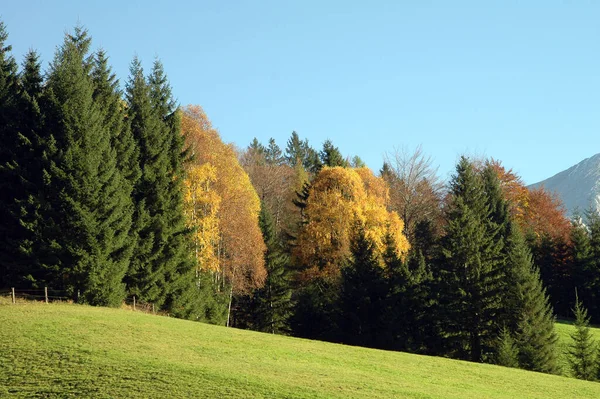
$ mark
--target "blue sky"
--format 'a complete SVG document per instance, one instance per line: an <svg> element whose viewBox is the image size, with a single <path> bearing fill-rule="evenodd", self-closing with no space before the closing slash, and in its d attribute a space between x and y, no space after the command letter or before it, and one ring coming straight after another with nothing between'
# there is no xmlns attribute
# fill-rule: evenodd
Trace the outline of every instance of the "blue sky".
<svg viewBox="0 0 600 399"><path fill-rule="evenodd" d="M30 47L39 51L46 67L65 33L81 22L90 32L94 48L103 47L110 55L113 68L124 85L131 60L137 54L148 68L156 56L163 61L178 102L202 105L224 140L244 147L255 137L266 143L271 136L283 147L293 129L317 148L329 137L345 155L359 155L376 172L382 165L382 155L396 147L414 148L421 143L424 152L432 156L442 178L448 178L460 154L495 157L520 174L527 184L542 180L600 151L600 2L567 0L559 1L339 1L335 0L273 1L51 1L32 0L4 2L0 17L8 25L9 41L19 61Z"/></svg>

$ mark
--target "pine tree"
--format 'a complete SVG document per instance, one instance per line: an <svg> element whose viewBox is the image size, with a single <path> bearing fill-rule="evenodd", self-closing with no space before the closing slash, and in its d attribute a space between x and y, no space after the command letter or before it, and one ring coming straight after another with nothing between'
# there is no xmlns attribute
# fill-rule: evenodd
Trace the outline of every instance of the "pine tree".
<svg viewBox="0 0 600 399"><path fill-rule="evenodd" d="M20 271L21 258L15 249L15 245L20 239L22 232L17 219L13 216L15 199L23 196L19 189L17 149L19 144L18 133L18 82L17 65L11 54L11 46L7 44L8 34L4 23L0 21L0 138L2 142L0 149L0 287L4 287L17 282Z"/></svg>
<svg viewBox="0 0 600 399"><path fill-rule="evenodd" d="M493 239L498 234L492 230L493 224L488 222L489 212L481 180L468 160L463 156L457 166L457 172L451 182L451 203L446 213L447 223L446 234L441 243L442 254L440 276L440 303L446 337L446 349L452 356L478 361L488 360L493 352L497 335L496 319L500 308L500 300L498 286L498 259L500 255L501 245Z"/></svg>
<svg viewBox="0 0 600 399"><path fill-rule="evenodd" d="M571 335L573 342L570 346L569 351L569 361L573 376L580 379L589 380L594 380L596 377L595 361L596 349L596 344L591 334L587 312L582 303L576 294L576 300L573 312L575 319L575 330Z"/></svg>
<svg viewBox="0 0 600 399"><path fill-rule="evenodd" d="M340 298L340 331L346 343L363 346L381 347L381 332L385 324L385 305L387 294L387 286L383 274L383 270L375 254L374 246L365 235L364 227L359 225L356 229L356 235L352 242L352 258L348 266L342 269L342 276Z"/></svg>
<svg viewBox="0 0 600 399"><path fill-rule="evenodd" d="M284 158L281 150L273 138L270 138L268 145L265 152L265 156L266 160L269 165L277 166L283 164Z"/></svg>
<svg viewBox="0 0 600 399"><path fill-rule="evenodd" d="M57 151L50 160L49 191L52 217L57 226L46 230L46 238L57 242L55 254L62 286L74 295L80 289L86 302L114 306L121 304L125 294L122 280L127 268L127 259L122 257L131 223L131 212L129 204L129 193L126 182L118 170L116 152L112 146L110 127L106 125L100 103L94 100L94 85L90 75L92 65L88 52L91 40L83 28L76 27L74 35L67 35L63 44L59 49L51 66L47 85L49 93L46 111L46 127L52 134Z"/></svg>
<svg viewBox="0 0 600 399"><path fill-rule="evenodd" d="M323 147L319 155L322 166L334 167L339 166L344 167L348 167L347 163L337 147L334 146L331 140L328 139L323 143Z"/></svg>
<svg viewBox="0 0 600 399"><path fill-rule="evenodd" d="M570 236L572 257L572 277L574 286L582 302L592 304L595 302L597 282L598 277L595 269L596 261L591 243L591 238L587 228L581 221L577 214L572 221L572 227Z"/></svg>
<svg viewBox="0 0 600 399"><path fill-rule="evenodd" d="M298 163L303 164L306 157L304 146L297 133L293 131L290 138L288 139L285 151L284 157L287 164L292 167L296 166Z"/></svg>
<svg viewBox="0 0 600 399"><path fill-rule="evenodd" d="M589 264L588 275L589 279L587 283L589 290L589 307L588 311L592 321L600 323L600 237L600 213L595 209L590 208L585 214L589 231L590 248L592 257L591 261Z"/></svg>
<svg viewBox="0 0 600 399"><path fill-rule="evenodd" d="M175 108L161 63L155 62L151 76L146 80L139 60L134 59L126 92L131 129L140 152L140 167L142 173L133 191L135 214L134 220L138 241L126 280L130 293L182 317L191 317L194 311L190 306L195 303L193 263L190 255L183 211L182 184L185 153L183 149L183 138L179 131L179 111Z"/></svg>
<svg viewBox="0 0 600 399"><path fill-rule="evenodd" d="M501 330L498 340L498 347L496 357L496 364L507 367L511 367L515 368L519 366L518 357L518 349L509 329L505 327Z"/></svg>
<svg viewBox="0 0 600 399"><path fill-rule="evenodd" d="M520 367L531 370L552 373L556 372L556 348L557 336L554 329L554 317L538 271L533 263L531 254L523 236L516 224L510 223L506 243L507 257L503 282L503 299L504 309L502 321L506 323L506 327L514 336L516 345L519 351L519 363Z"/></svg>
<svg viewBox="0 0 600 399"><path fill-rule="evenodd" d="M50 276L43 266L45 255L49 252L40 245L42 241L40 235L45 222L44 213L44 197L41 188L44 184L44 175L47 171L47 161L48 153L43 135L43 116L40 108L43 92L43 80L38 56L35 52L31 51L26 55L20 79L20 90L18 103L19 111L17 141L13 143L14 165L19 165L12 170L18 171L18 178L11 186L13 194L13 206L7 208L13 221L17 221L18 225L12 232L19 234L13 235L12 240L8 239L5 243L14 250L18 260L15 264L12 286L39 288L51 282Z"/></svg>
<svg viewBox="0 0 600 399"><path fill-rule="evenodd" d="M261 212L259 216L259 223L267 249L265 256L265 266L267 270L267 277L263 287L255 291L253 300L256 301L254 326L259 331L282 334L289 332L288 322L291 312L291 290L287 267L289 260L282 247L276 233L272 216L265 206L261 203Z"/></svg>

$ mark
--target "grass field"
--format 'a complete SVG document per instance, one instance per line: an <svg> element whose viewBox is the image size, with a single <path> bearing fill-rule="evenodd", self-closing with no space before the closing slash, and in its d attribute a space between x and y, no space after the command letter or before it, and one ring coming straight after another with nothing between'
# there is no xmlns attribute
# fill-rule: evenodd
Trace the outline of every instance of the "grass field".
<svg viewBox="0 0 600 399"><path fill-rule="evenodd" d="M366 349L225 328L118 309L97 308L77 305L31 303L12 305L0 304L0 397L31 398L267 398L578 398L600 398L600 384L500 367L445 359ZM570 326L562 325L558 329L562 337L567 337Z"/></svg>

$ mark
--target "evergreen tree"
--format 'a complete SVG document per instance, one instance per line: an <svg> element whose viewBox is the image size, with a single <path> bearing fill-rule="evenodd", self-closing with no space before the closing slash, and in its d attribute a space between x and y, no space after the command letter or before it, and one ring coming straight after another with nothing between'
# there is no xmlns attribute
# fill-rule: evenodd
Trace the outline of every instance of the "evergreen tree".
<svg viewBox="0 0 600 399"><path fill-rule="evenodd" d="M501 307L498 286L498 261L500 254L501 244L494 240L497 234L489 220L489 212L481 180L468 160L463 156L457 166L457 172L451 182L451 203L446 213L447 221L446 234L441 243L440 302L446 338L446 350L454 356L475 361L489 360L495 346L498 330L495 320Z"/></svg>
<svg viewBox="0 0 600 399"><path fill-rule="evenodd" d="M85 30L78 27L73 35L67 35L51 66L47 86L49 93L46 112L46 127L52 134L57 150L50 160L48 192L52 218L57 225L45 232L47 239L52 239L57 244L55 254L59 271L60 284L74 295L80 289L85 300L92 304L116 306L122 302L125 292L122 280L127 268L127 257L121 256L128 244L127 237L131 224L131 214L127 184L117 166L116 152L111 144L111 127L106 126L101 104L94 99L94 85L90 76L91 64L88 54L90 40Z"/></svg>
<svg viewBox="0 0 600 399"><path fill-rule="evenodd" d="M15 272L11 277L11 286L39 288L51 282L50 276L43 266L45 255L49 252L40 245L42 241L40 236L44 223L44 195L41 189L44 185L44 176L47 171L48 150L45 146L43 126L43 116L40 108L43 94L43 81L38 55L31 50L26 56L20 78L20 90L18 102L19 114L16 139L10 145L6 139L7 147L13 147L13 171L19 175L6 190L12 190L13 202L6 210L10 216L4 221L13 221L13 235L4 242L12 250L16 261L11 269ZM3 180L6 184L9 180Z"/></svg>
<svg viewBox="0 0 600 399"><path fill-rule="evenodd" d="M19 192L18 161L16 151L19 144L18 135L18 82L17 65L11 54L11 46L7 44L8 34L4 23L0 21L0 138L2 142L0 149L0 286L4 287L17 282L21 266L21 258L15 248L22 234L18 221L12 214L15 207L14 200L24 194Z"/></svg>
<svg viewBox="0 0 600 399"><path fill-rule="evenodd" d="M571 368L574 377L586 380L594 380L596 377L595 361L596 349L596 344L593 339L589 326L589 319L587 315L587 310L584 308L582 303L576 295L575 308L572 310L575 317L575 330L571 335L573 342L570 346L569 351L569 361Z"/></svg>
<svg viewBox="0 0 600 399"><path fill-rule="evenodd" d="M581 221L579 217L575 216L572 222L572 227L570 236L572 256L572 278L573 284L583 302L591 304L595 302L596 292L597 271L595 270L596 262L591 244L591 238L587 228Z"/></svg>
<svg viewBox="0 0 600 399"><path fill-rule="evenodd" d="M587 285L589 298L587 299L589 306L588 310L592 321L600 323L600 238L600 213L591 207L585 214L587 222L591 254L591 259L587 273L589 279L586 284Z"/></svg>
<svg viewBox="0 0 600 399"><path fill-rule="evenodd" d="M192 303L197 303L193 262L190 256L183 211L182 184L185 153L183 149L183 138L179 130L179 112L175 107L161 63L155 62L151 76L146 80L139 61L134 58L126 93L132 133L140 152L140 168L142 173L134 188L133 194L135 209L135 229L138 239L126 280L130 293L182 317L193 317Z"/></svg>
<svg viewBox="0 0 600 399"><path fill-rule="evenodd" d="M251 143L248 147L248 150L254 155L258 156L260 160L264 159L267 149L265 148L263 144L260 143L256 137L255 137Z"/></svg>
<svg viewBox="0 0 600 399"><path fill-rule="evenodd" d="M128 118L126 114L126 104L122 99L123 94L119 87L119 82L108 64L108 57L105 51L101 50L96 52L93 62L92 77L94 84L94 98L100 105L104 115L106 125L109 126L112 135L111 140L112 145L116 152L118 168L132 187L136 184L141 174L139 162L139 150L133 137Z"/></svg>
<svg viewBox="0 0 600 399"><path fill-rule="evenodd" d="M347 162L348 165L349 163L351 167L356 168L361 168L366 167L366 165L364 161L357 155L356 155L352 157L351 162Z"/></svg>
<svg viewBox="0 0 600 399"><path fill-rule="evenodd" d="M256 304L255 308L254 327L259 331L282 334L289 332L288 323L292 307L290 283L287 270L288 258L284 252L276 233L272 216L265 206L261 203L261 212L259 216L259 223L267 249L265 256L265 266L267 270L267 277L263 287L255 291L253 300Z"/></svg>
<svg viewBox="0 0 600 399"><path fill-rule="evenodd" d="M292 167L296 166L299 163L303 165L306 157L305 149L302 142L299 137L297 133L293 131L290 138L288 139L285 151L284 157L287 164Z"/></svg>
<svg viewBox="0 0 600 399"><path fill-rule="evenodd" d="M388 326L385 330L389 330L391 337L390 347L396 350L407 351L415 353L430 353L435 347L437 335L435 331L435 324L432 316L433 310L433 300L431 291L432 275L427 266L425 258L421 250L413 247L409 252L405 263L399 258L389 237L388 242L383 258L387 273L388 293L388 303L386 319Z"/></svg>
<svg viewBox="0 0 600 399"><path fill-rule="evenodd" d="M340 152L338 148L333 145L332 141L328 139L323 143L323 147L319 155L322 166L334 167L339 166L343 167L347 167L348 165L346 161Z"/></svg>
<svg viewBox="0 0 600 399"><path fill-rule="evenodd" d="M383 270L375 254L373 245L367 237L363 226L357 226L357 233L351 244L352 250L352 258L348 266L342 269L342 275L340 297L340 325L340 333L344 338L344 342L355 345L375 347L381 347L381 333L385 325L385 305L387 294L387 286L383 274Z"/></svg>
<svg viewBox="0 0 600 399"><path fill-rule="evenodd" d="M270 138L268 145L265 152L265 157L268 164L276 166L283 164L284 158L281 150L273 138Z"/></svg>
<svg viewBox="0 0 600 399"><path fill-rule="evenodd" d="M539 273L533 264L531 254L523 236L517 225L510 223L509 228L509 234L507 238L507 260L503 285L504 321L508 329L513 332L519 352L519 363L522 368L532 370L552 373L556 371L556 348L557 336L554 330L554 319L548 298L545 293Z"/></svg>
<svg viewBox="0 0 600 399"><path fill-rule="evenodd" d="M496 358L496 364L507 367L511 367L515 368L519 366L518 357L518 349L513 338L509 329L505 327L501 331L498 340L498 346Z"/></svg>

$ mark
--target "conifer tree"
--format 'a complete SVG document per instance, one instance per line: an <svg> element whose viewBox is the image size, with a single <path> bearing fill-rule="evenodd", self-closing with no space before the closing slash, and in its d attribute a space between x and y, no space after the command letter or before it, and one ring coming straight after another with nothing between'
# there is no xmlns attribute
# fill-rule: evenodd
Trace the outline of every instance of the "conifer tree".
<svg viewBox="0 0 600 399"><path fill-rule="evenodd" d="M270 138L265 153L266 162L270 165L277 166L283 164L284 158L281 150L273 138Z"/></svg>
<svg viewBox="0 0 600 399"><path fill-rule="evenodd" d="M346 343L363 346L381 347L381 333L385 325L385 303L387 295L387 286L383 274L383 270L376 256L374 246L369 240L362 225L357 225L356 234L351 243L352 258L347 266L342 269L342 275L340 297L340 331Z"/></svg>
<svg viewBox="0 0 600 399"><path fill-rule="evenodd" d="M14 247L21 235L18 220L11 214L14 210L14 199L23 194L18 192L18 161L16 152L18 144L18 82L17 65L11 54L12 47L7 44L8 34L4 23L0 21L0 138L2 142L0 149L0 286L4 287L10 284L14 284L18 278L21 258Z"/></svg>
<svg viewBox="0 0 600 399"><path fill-rule="evenodd" d="M510 222L508 236L506 240L507 257L503 282L503 316L502 320L515 339L515 344L519 351L519 363L520 367L531 370L551 373L556 372L556 348L557 336L554 329L554 317L537 268L533 265L532 256L521 232L516 224Z"/></svg>
<svg viewBox="0 0 600 399"><path fill-rule="evenodd" d="M496 357L496 364L507 367L511 367L515 368L519 366L518 357L518 349L509 329L505 327L503 327L498 338L498 347Z"/></svg>
<svg viewBox="0 0 600 399"><path fill-rule="evenodd" d="M596 344L592 337L589 325L589 318L586 310L576 294L576 300L573 312L575 319L575 330L571 335L573 342L569 348L569 361L573 376L580 379L589 380L594 380L596 377L595 361L596 351Z"/></svg>
<svg viewBox="0 0 600 399"><path fill-rule="evenodd" d="M44 176L47 171L47 164L48 150L45 146L46 141L43 136L43 116L40 108L43 94L43 80L38 56L35 52L31 51L26 55L20 79L20 87L18 103L19 109L16 142L12 142L14 152L13 171L18 172L18 179L11 184L13 203L6 209L10 213L9 220L18 222L13 231L14 235L4 243L15 252L17 256L14 270L16 274L12 276L12 285L20 287L27 287L38 288L51 282L51 277L43 266L45 255L49 252L43 248L40 234L46 221L44 217L44 194L42 188L44 184Z"/></svg>
<svg viewBox="0 0 600 399"><path fill-rule="evenodd" d="M319 155L322 166L334 167L339 166L343 167L347 167L347 163L337 147L333 145L332 141L328 139L323 143L323 147Z"/></svg>
<svg viewBox="0 0 600 399"><path fill-rule="evenodd" d="M139 150L133 137L128 118L126 114L126 104L122 98L123 94L119 87L119 82L108 64L108 57L105 51L101 49L94 56L92 73L92 77L94 84L94 98L100 105L104 115L106 125L110 127L111 135L111 143L116 152L118 168L133 188L137 182L141 174L139 163Z"/></svg>
<svg viewBox="0 0 600 399"><path fill-rule="evenodd" d="M48 192L52 218L57 225L60 236L56 237L56 228L46 231L46 239L54 239L57 245L55 253L62 286L74 295L79 290L88 303L116 306L120 304L125 295L122 280L127 268L127 259L122 257L131 223L131 216L127 185L117 166L116 152L112 146L110 127L106 125L100 103L94 100L94 85L90 75L91 63L88 53L91 40L83 28L77 27L73 35L67 35L63 44L59 49L51 66L47 86L49 93L46 112L46 127L55 141L56 151L50 160Z"/></svg>
<svg viewBox="0 0 600 399"><path fill-rule="evenodd" d="M288 165L293 167L297 165L298 163L303 164L306 156L304 149L303 144L298 135L297 132L293 131L289 139L288 139L285 151L285 160Z"/></svg>
<svg viewBox="0 0 600 399"><path fill-rule="evenodd" d="M600 213L594 209L589 209L585 214L587 221L587 225L589 232L589 240L592 259L589 264L588 275L589 279L587 283L589 290L588 309L592 322L600 323L600 237Z"/></svg>
<svg viewBox="0 0 600 399"><path fill-rule="evenodd" d="M441 241L440 300L446 339L446 349L452 356L478 361L489 360L494 349L498 330L496 320L500 307L500 300L498 286L498 259L500 255L501 245L493 239L497 234L493 229L493 225L488 222L489 212L481 180L468 160L463 156L457 166L457 171L451 182L451 203L446 214L447 221L446 234Z"/></svg>
<svg viewBox="0 0 600 399"><path fill-rule="evenodd" d="M572 257L572 276L573 284L579 295L583 303L593 304L596 296L596 281L598 277L595 269L596 261L591 243L591 238L587 227L582 223L580 218L576 215L572 222L572 227L570 236Z"/></svg>
<svg viewBox="0 0 600 399"><path fill-rule="evenodd" d="M259 216L259 223L267 250L265 254L265 266L267 270L267 276L263 287L255 291L253 300L257 303L254 308L256 313L254 323L256 330L280 334L289 332L288 322L291 312L291 290L287 267L289 260L282 247L276 233L272 216L265 206L261 203L261 212Z"/></svg>
<svg viewBox="0 0 600 399"><path fill-rule="evenodd" d="M176 311L183 317L190 317L193 312L189 306L195 299L193 287L194 269L189 250L183 210L182 188L184 152L183 139L179 131L179 111L175 109L169 86L161 64L157 60L147 81L138 59L134 59L126 93L131 130L140 152L140 168L142 173L133 191L135 210L135 229L138 239L126 280L130 292L167 310Z"/></svg>

